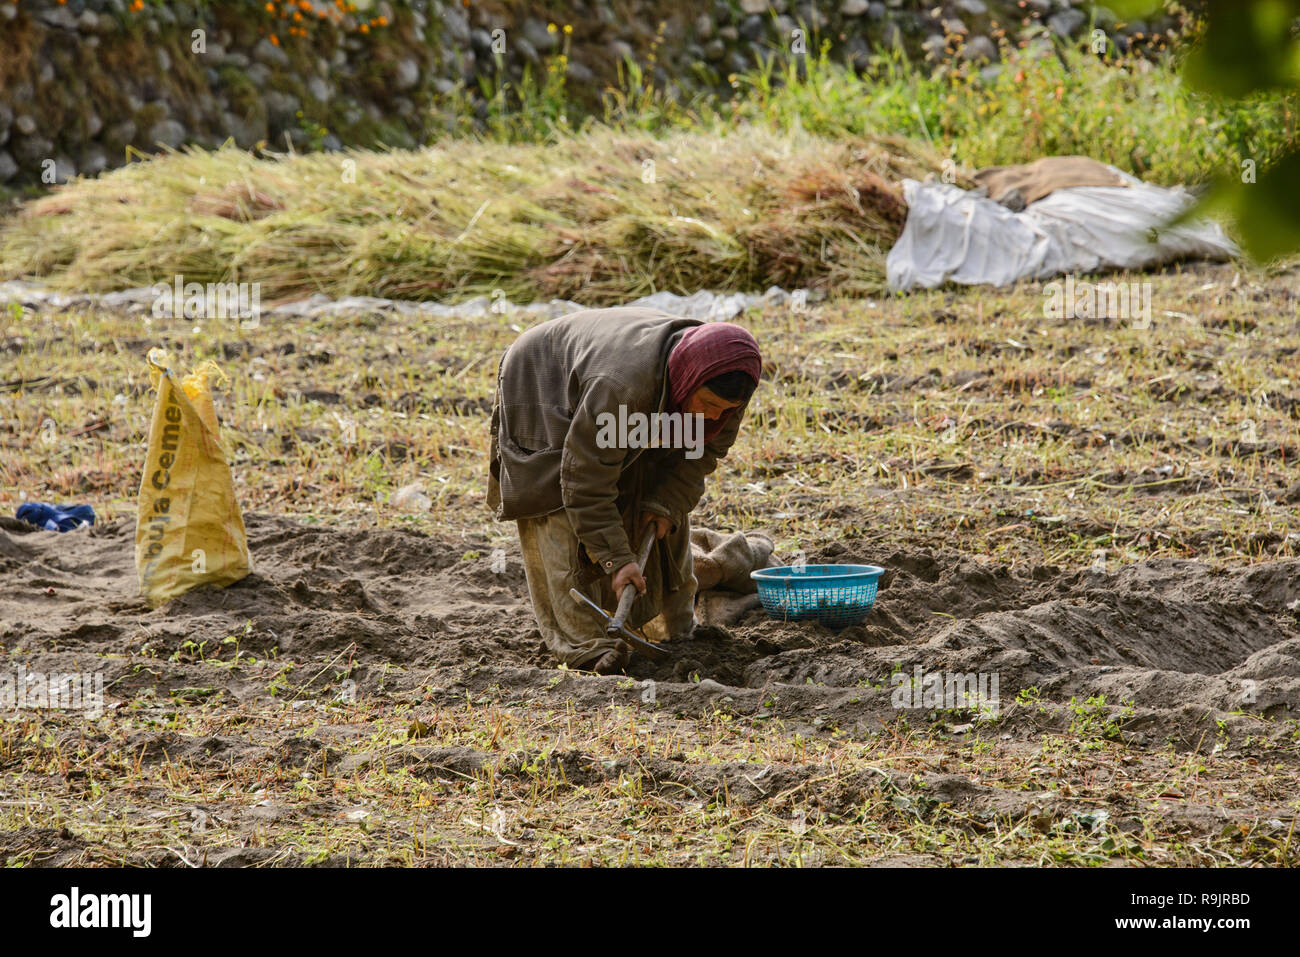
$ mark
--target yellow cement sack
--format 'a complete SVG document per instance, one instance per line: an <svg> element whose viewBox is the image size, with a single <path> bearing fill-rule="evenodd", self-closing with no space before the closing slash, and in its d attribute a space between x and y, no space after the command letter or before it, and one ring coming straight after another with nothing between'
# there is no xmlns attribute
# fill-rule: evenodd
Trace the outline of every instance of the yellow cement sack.
<svg viewBox="0 0 1300 957"><path fill-rule="evenodd" d="M222 374L213 362L206 363L178 381L163 350L152 349L147 357L157 393L140 491L136 538L136 559L142 595L155 607L197 586L207 584L223 587L245 577L251 568L244 524L235 494L230 467L219 440L219 427L207 379Z"/></svg>

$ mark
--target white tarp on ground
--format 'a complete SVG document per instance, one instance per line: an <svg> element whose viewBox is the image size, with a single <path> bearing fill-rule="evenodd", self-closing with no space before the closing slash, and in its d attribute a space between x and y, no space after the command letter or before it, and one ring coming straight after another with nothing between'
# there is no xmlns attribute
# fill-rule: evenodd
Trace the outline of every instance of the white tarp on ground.
<svg viewBox="0 0 1300 957"><path fill-rule="evenodd" d="M296 318L312 318L323 315L396 312L405 315L476 317L495 313L520 312L548 319L589 308L576 302L563 300L518 305L482 296L452 305L421 301L395 300L374 297L356 296L333 299L322 293L259 311L268 315ZM625 305L650 307L680 316L708 321L732 320L749 308L781 305L800 296L806 301L816 300L820 295L809 295L807 290L797 290L793 295L773 285L763 294L727 294L701 291L685 297L664 291L631 301ZM160 293L155 287L142 287L104 294L77 293L69 294L53 292L36 283L17 280L0 283L0 308L14 302L31 309L85 307L114 308L137 314L150 312Z"/></svg>
<svg viewBox="0 0 1300 957"><path fill-rule="evenodd" d="M1119 269L1144 269L1182 258L1225 260L1239 256L1239 250L1216 223L1198 219L1173 228L1161 228L1195 201L1184 187L1157 187L1117 170L1129 185L1125 187L1074 187L1059 189L1016 213L990 199L949 184L904 179L903 188L909 211L904 231L887 256L887 280L890 291L937 287L945 283L1005 285L1023 279L1044 279L1067 273L1087 273Z"/></svg>

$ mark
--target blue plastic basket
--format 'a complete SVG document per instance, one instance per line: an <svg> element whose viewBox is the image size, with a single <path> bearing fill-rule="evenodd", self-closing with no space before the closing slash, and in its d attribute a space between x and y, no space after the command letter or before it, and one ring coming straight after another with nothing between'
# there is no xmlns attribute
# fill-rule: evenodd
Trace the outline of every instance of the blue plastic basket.
<svg viewBox="0 0 1300 957"><path fill-rule="evenodd" d="M761 569L751 572L751 577L756 581L760 600L765 610L772 619L783 621L816 620L830 628L839 629L860 623L866 618L875 600L879 579L885 570L881 567L870 565L804 565Z"/></svg>

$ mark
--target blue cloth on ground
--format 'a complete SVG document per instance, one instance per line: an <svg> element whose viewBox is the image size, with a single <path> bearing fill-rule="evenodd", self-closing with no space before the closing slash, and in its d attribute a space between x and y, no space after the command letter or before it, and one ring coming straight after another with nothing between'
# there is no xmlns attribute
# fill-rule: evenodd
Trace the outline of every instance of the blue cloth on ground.
<svg viewBox="0 0 1300 957"><path fill-rule="evenodd" d="M46 530L62 532L70 531L83 525L93 525L95 521L95 513L90 505L60 506L40 502L22 504L17 511L17 518Z"/></svg>

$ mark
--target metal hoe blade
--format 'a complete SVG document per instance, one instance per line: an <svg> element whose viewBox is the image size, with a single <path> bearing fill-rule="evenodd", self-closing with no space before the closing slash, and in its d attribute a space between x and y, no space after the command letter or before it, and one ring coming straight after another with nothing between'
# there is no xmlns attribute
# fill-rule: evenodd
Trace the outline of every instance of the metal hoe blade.
<svg viewBox="0 0 1300 957"><path fill-rule="evenodd" d="M652 657L659 658L669 657L668 651L636 635L624 626L620 625L615 632L622 638L638 650ZM607 622L611 622L611 616L590 599L575 588L571 588L569 594L576 600L592 609Z"/></svg>

